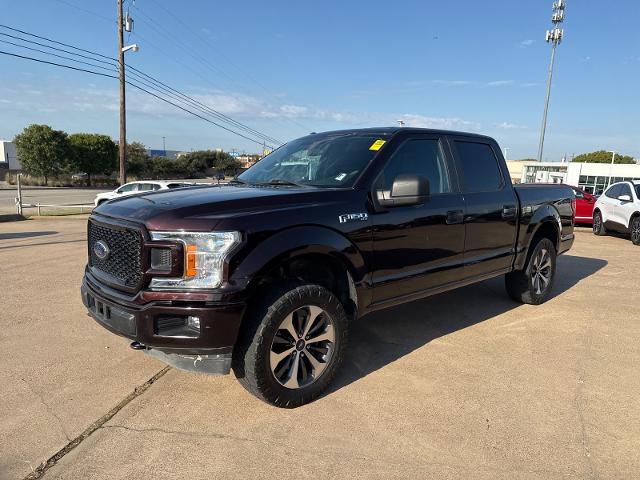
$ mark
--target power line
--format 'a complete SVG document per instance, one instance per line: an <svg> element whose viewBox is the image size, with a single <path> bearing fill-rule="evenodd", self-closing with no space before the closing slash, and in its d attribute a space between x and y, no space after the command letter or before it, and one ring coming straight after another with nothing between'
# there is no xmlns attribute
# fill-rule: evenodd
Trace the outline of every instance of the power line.
<svg viewBox="0 0 640 480"><path fill-rule="evenodd" d="M129 66L130 69L138 73L132 73L140 80L148 79L166 93L179 101L186 102L206 114L212 115L221 121L227 123L248 133L271 143L282 144L282 142L274 138L260 132L212 108L173 88L150 75L134 67ZM109 65L111 69L79 60L26 46L16 44L12 42L3 41L12 45L75 62L110 71L116 68L116 59L88 50L27 32L0 24L1 27L26 35L87 53L99 57L110 60L111 61L107 61L81 54L65 49L55 47L21 37L0 32L0 34L9 37L19 40L26 43L34 44L45 48L70 54L104 64ZM147 82L146 86L152 88ZM175 98L176 94L181 98Z"/></svg>
<svg viewBox="0 0 640 480"><path fill-rule="evenodd" d="M137 89L150 95L157 99L174 106L205 121L225 130L255 143L259 145L263 145L263 141L252 138L209 119L151 92L128 80L126 83ZM58 63L36 58L0 50L0 54L27 60L82 72L114 79L119 78L115 75L111 75L82 68Z"/></svg>
<svg viewBox="0 0 640 480"><path fill-rule="evenodd" d="M112 19L85 8L74 4L65 0L55 0L61 3L67 5L76 9L84 12L112 23L117 23Z"/></svg>
<svg viewBox="0 0 640 480"><path fill-rule="evenodd" d="M227 61L240 72L250 80L264 90L265 93L274 98L267 88L233 62L219 49L195 32L187 25L163 6L156 2L155 3L159 6L170 16L186 27L187 31L192 33L210 48L214 49ZM94 11L85 8L64 0L55 0L61 3L111 23L117 23L111 19ZM133 8L142 15L147 17L154 25L149 25L161 34L170 36L158 23L135 6L135 0L133 0L127 10ZM187 68L196 74L208 83L212 84L209 79L201 75L183 63L170 56L161 48L155 46L158 51L173 61ZM284 117L281 119L277 118L273 119L283 125L285 120L299 127L307 133L312 130L299 122L291 118ZM224 76L235 83L235 80L218 67L213 66L204 57L200 56L199 60ZM132 34L136 35L152 46L154 46L150 41L141 36L136 31ZM188 46L173 37L174 41L181 44L186 48L189 53L191 51ZM98 55L104 58L110 58L103 55ZM55 42L63 45L67 45L60 42ZM130 31L129 38L132 36ZM248 91L246 87L243 88Z"/></svg>
<svg viewBox="0 0 640 480"><path fill-rule="evenodd" d="M139 8L134 6L135 11L142 16L142 21L148 25L157 32L167 38L172 42L180 46L193 58L211 71L222 75L233 83L239 83L235 79L219 67L213 64L204 57L193 50L192 46L188 45L171 33L158 22L155 21L152 17L145 13ZM283 120L289 121L295 124L306 132L310 132L308 128L296 121L285 117ZM177 20L184 25L186 25L173 14L172 18ZM238 84L246 91L250 91L247 87L241 84ZM191 32L191 29L187 25L187 30ZM263 88L266 92L266 88L262 87Z"/></svg>
<svg viewBox="0 0 640 480"><path fill-rule="evenodd" d="M185 27L185 29L201 41L203 44L219 53L226 61L247 78L262 89L265 93L273 98L273 96L265 86L251 75L240 67L227 56L221 49L217 48L214 44L203 37L194 29L181 20L179 16L172 13L164 6L156 0L152 0L155 4L163 10L173 19ZM286 119L300 127L307 132L311 130L304 125L293 119Z"/></svg>
<svg viewBox="0 0 640 480"><path fill-rule="evenodd" d="M28 50L37 52L63 59L90 66L97 68L103 69L109 71L113 71L114 67L110 68L99 65L94 64L62 55L57 54L39 49L22 45L9 41L0 39L0 43L8 44L14 46Z"/></svg>
<svg viewBox="0 0 640 480"><path fill-rule="evenodd" d="M0 50L0 54L6 55L28 60L35 61L41 63L52 65L78 71L111 78L118 78L114 75L111 75L99 72L97 72L77 67L66 65L61 64L54 62L44 60L17 54Z"/></svg>

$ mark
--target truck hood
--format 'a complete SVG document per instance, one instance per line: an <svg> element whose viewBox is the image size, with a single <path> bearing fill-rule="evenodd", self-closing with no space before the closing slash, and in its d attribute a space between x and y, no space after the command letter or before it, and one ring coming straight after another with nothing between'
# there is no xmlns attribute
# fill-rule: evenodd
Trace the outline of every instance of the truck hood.
<svg viewBox="0 0 640 480"><path fill-rule="evenodd" d="M213 186L193 187L184 189L166 190L128 196L107 202L94 209L95 214L142 223L150 230L172 230L211 231L221 220L233 217L263 214L279 210L297 210L317 205L336 202L344 190L306 187L273 186L263 187L240 185Z"/></svg>

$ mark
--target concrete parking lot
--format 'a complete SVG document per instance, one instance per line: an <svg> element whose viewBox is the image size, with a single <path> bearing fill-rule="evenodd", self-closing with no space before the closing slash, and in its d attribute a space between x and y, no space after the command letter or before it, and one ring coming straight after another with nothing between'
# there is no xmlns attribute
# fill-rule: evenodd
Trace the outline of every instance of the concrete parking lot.
<svg viewBox="0 0 640 480"><path fill-rule="evenodd" d="M0 478L37 477L39 465L56 454L42 478L78 479L151 478L229 479L266 478L484 478L488 479L637 478L640 467L640 323L637 312L640 277L640 249L623 237L596 237L586 230L579 231L573 251L560 258L553 299L541 306L518 305L507 298L500 278L375 314L354 324L348 358L332 390L316 402L294 410L280 410L262 403L246 393L233 377L208 377L178 372L129 349L127 342L107 332L84 314L78 290L86 255L84 218L52 218L0 224L0 276L2 283L0 323Z"/></svg>

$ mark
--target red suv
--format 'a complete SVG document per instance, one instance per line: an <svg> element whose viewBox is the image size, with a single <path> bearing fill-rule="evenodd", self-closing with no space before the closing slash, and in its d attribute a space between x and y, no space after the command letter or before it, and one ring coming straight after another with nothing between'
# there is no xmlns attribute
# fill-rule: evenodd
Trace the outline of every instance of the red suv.
<svg viewBox="0 0 640 480"><path fill-rule="evenodd" d="M591 225L593 221L593 209L596 201L596 197L585 191L576 187L571 186L574 192L576 203L576 209L575 224L587 224Z"/></svg>

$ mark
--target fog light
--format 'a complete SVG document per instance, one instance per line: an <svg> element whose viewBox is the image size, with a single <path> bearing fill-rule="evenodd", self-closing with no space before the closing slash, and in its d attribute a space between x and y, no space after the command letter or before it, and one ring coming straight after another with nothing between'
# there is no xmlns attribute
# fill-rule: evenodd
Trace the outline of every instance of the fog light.
<svg viewBox="0 0 640 480"><path fill-rule="evenodd" d="M151 267L153 270L170 271L171 269L172 258L172 254L170 249L162 248L151 248Z"/></svg>
<svg viewBox="0 0 640 480"><path fill-rule="evenodd" d="M189 328L195 330L200 331L200 321L199 317L192 316L188 316L187 319L187 328Z"/></svg>

